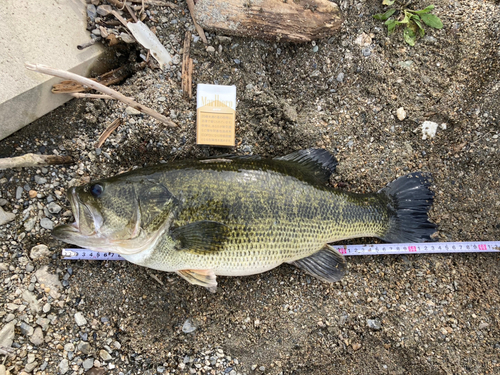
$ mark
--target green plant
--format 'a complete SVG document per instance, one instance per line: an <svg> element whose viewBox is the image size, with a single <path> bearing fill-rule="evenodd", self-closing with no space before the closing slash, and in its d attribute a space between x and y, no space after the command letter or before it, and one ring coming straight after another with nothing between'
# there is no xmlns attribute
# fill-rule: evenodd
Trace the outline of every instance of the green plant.
<svg viewBox="0 0 500 375"><path fill-rule="evenodd" d="M413 10L404 8L400 9L400 15L399 20L391 18L398 9L394 8L390 8L384 13L375 14L373 18L384 22L388 29L388 35L391 35L399 25L405 25L404 32L403 30L404 39L409 46L414 46L418 37L422 37L425 35L424 24L437 29L441 29L443 24L439 17L438 17L430 12L436 7L433 4L421 10ZM382 5L392 6L396 0L383 0Z"/></svg>

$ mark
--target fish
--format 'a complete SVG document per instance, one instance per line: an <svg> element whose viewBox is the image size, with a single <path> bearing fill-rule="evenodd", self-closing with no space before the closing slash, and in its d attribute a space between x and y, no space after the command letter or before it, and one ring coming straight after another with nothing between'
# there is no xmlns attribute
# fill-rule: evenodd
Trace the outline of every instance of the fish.
<svg viewBox="0 0 500 375"><path fill-rule="evenodd" d="M217 276L246 276L268 271L284 263L292 264L320 280L333 283L339 281L347 272L347 261L331 244L339 241L362 237L375 237L387 242L419 242L432 241L437 226L429 220L428 213L434 198L429 173L416 172L400 177L376 193L358 194L333 188L328 182L338 163L329 151L322 149L303 149L281 157L263 158L256 156L225 156L201 160L186 160L145 167L70 189L68 196L75 222L57 226L51 234L59 240L94 251L117 253L130 262L157 270L176 273L192 284L203 286L214 293L217 287Z"/></svg>

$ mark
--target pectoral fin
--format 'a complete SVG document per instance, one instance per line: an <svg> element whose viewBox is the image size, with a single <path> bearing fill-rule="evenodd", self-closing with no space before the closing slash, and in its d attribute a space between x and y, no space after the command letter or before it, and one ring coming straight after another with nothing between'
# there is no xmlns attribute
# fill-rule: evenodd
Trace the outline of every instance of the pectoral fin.
<svg viewBox="0 0 500 375"><path fill-rule="evenodd" d="M178 250L187 251L198 253L207 253L220 251L227 238L229 231L226 225L213 221L199 221L176 228L171 231L171 237L178 242Z"/></svg>
<svg viewBox="0 0 500 375"><path fill-rule="evenodd" d="M215 293L217 286L216 276L212 270L191 270L180 270L175 272L180 276L192 284L202 286L208 289L210 292Z"/></svg>
<svg viewBox="0 0 500 375"><path fill-rule="evenodd" d="M329 245L325 245L321 250L311 256L289 263L303 270L313 276L321 280L329 282L337 282L345 275L347 268L347 264L343 255Z"/></svg>

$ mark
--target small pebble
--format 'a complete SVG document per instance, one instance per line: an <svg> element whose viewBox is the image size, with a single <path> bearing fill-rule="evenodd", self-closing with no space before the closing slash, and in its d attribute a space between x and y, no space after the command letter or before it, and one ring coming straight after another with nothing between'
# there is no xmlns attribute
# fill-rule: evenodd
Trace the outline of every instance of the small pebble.
<svg viewBox="0 0 500 375"><path fill-rule="evenodd" d="M141 113L140 111L130 106L127 106L125 110L125 112L129 115L140 115Z"/></svg>
<svg viewBox="0 0 500 375"><path fill-rule="evenodd" d="M362 49L362 54L365 58L366 57L370 56L372 52L371 51L371 47L365 47L363 48Z"/></svg>
<svg viewBox="0 0 500 375"><path fill-rule="evenodd" d="M81 312L77 312L74 316L76 324L79 326L83 326L87 324L87 321Z"/></svg>
<svg viewBox="0 0 500 375"><path fill-rule="evenodd" d="M53 214L58 214L62 209L62 207L57 204L58 203L52 202L47 205L47 207L48 211Z"/></svg>
<svg viewBox="0 0 500 375"><path fill-rule="evenodd" d="M104 361L110 361L112 358L110 354L106 350L102 349L99 353L100 358Z"/></svg>
<svg viewBox="0 0 500 375"><path fill-rule="evenodd" d="M361 348L361 344L357 343L353 343L352 345L352 349L355 351L359 350Z"/></svg>
<svg viewBox="0 0 500 375"><path fill-rule="evenodd" d="M20 326L21 333L26 336L30 336L33 335L34 329L33 327L24 322L22 322Z"/></svg>
<svg viewBox="0 0 500 375"><path fill-rule="evenodd" d="M40 221L40 225L41 227L46 229L51 230L54 228L54 224L50 219L46 218L42 218Z"/></svg>
<svg viewBox="0 0 500 375"><path fill-rule="evenodd" d="M47 179L43 177L36 175L35 176L35 182L40 185L44 185L43 184L47 183Z"/></svg>
<svg viewBox="0 0 500 375"><path fill-rule="evenodd" d="M36 198L38 193L37 192L36 190L30 190L28 193L28 194L31 199Z"/></svg>
<svg viewBox="0 0 500 375"><path fill-rule="evenodd" d="M183 332L185 333L189 333L193 332L198 328L192 323L191 319L187 319L184 323L182 329Z"/></svg>
<svg viewBox="0 0 500 375"><path fill-rule="evenodd" d="M69 369L69 363L67 359L63 359L59 364L59 373L61 374L65 374Z"/></svg>
<svg viewBox="0 0 500 375"><path fill-rule="evenodd" d="M94 365L94 360L93 358L89 358L85 360L82 365L85 370L87 370L91 369Z"/></svg>
<svg viewBox="0 0 500 375"><path fill-rule="evenodd" d="M401 121L403 121L406 117L406 112L403 107L399 107L401 108L398 108L396 112L397 116L397 118Z"/></svg>
<svg viewBox="0 0 500 375"><path fill-rule="evenodd" d="M30 341L33 345L38 346L42 345L44 342L44 336L41 327L37 327L34 332L32 336L30 337Z"/></svg>
<svg viewBox="0 0 500 375"><path fill-rule="evenodd" d="M367 319L367 324L369 327L370 328L377 331L381 329L381 323L379 319Z"/></svg>
<svg viewBox="0 0 500 375"><path fill-rule="evenodd" d="M30 258L34 260L37 260L41 258L47 257L51 255L51 253L46 245L41 244L32 248L30 252Z"/></svg>
<svg viewBox="0 0 500 375"><path fill-rule="evenodd" d="M42 309L43 312L46 313L50 312L51 308L51 304L50 303L46 303L46 305L45 303Z"/></svg>
<svg viewBox="0 0 500 375"><path fill-rule="evenodd" d="M100 16L105 16L109 15L112 11L113 10L111 6L109 5L101 5L97 7L97 14L102 15Z"/></svg>
<svg viewBox="0 0 500 375"><path fill-rule="evenodd" d="M16 199L19 200L22 198L23 191L24 191L23 187L19 186L16 189Z"/></svg>

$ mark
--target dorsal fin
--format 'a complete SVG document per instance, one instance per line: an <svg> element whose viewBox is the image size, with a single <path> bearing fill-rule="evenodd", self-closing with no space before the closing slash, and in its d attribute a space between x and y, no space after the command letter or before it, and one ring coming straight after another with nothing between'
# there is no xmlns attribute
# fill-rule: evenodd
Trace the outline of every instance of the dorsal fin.
<svg viewBox="0 0 500 375"><path fill-rule="evenodd" d="M300 150L284 156L274 158L273 160L284 161L294 165L294 167L299 168L303 173L312 177L317 182L321 184L326 184L329 180L331 174L335 172L338 162L332 154L326 150L322 149L315 149L311 148L311 149Z"/></svg>

